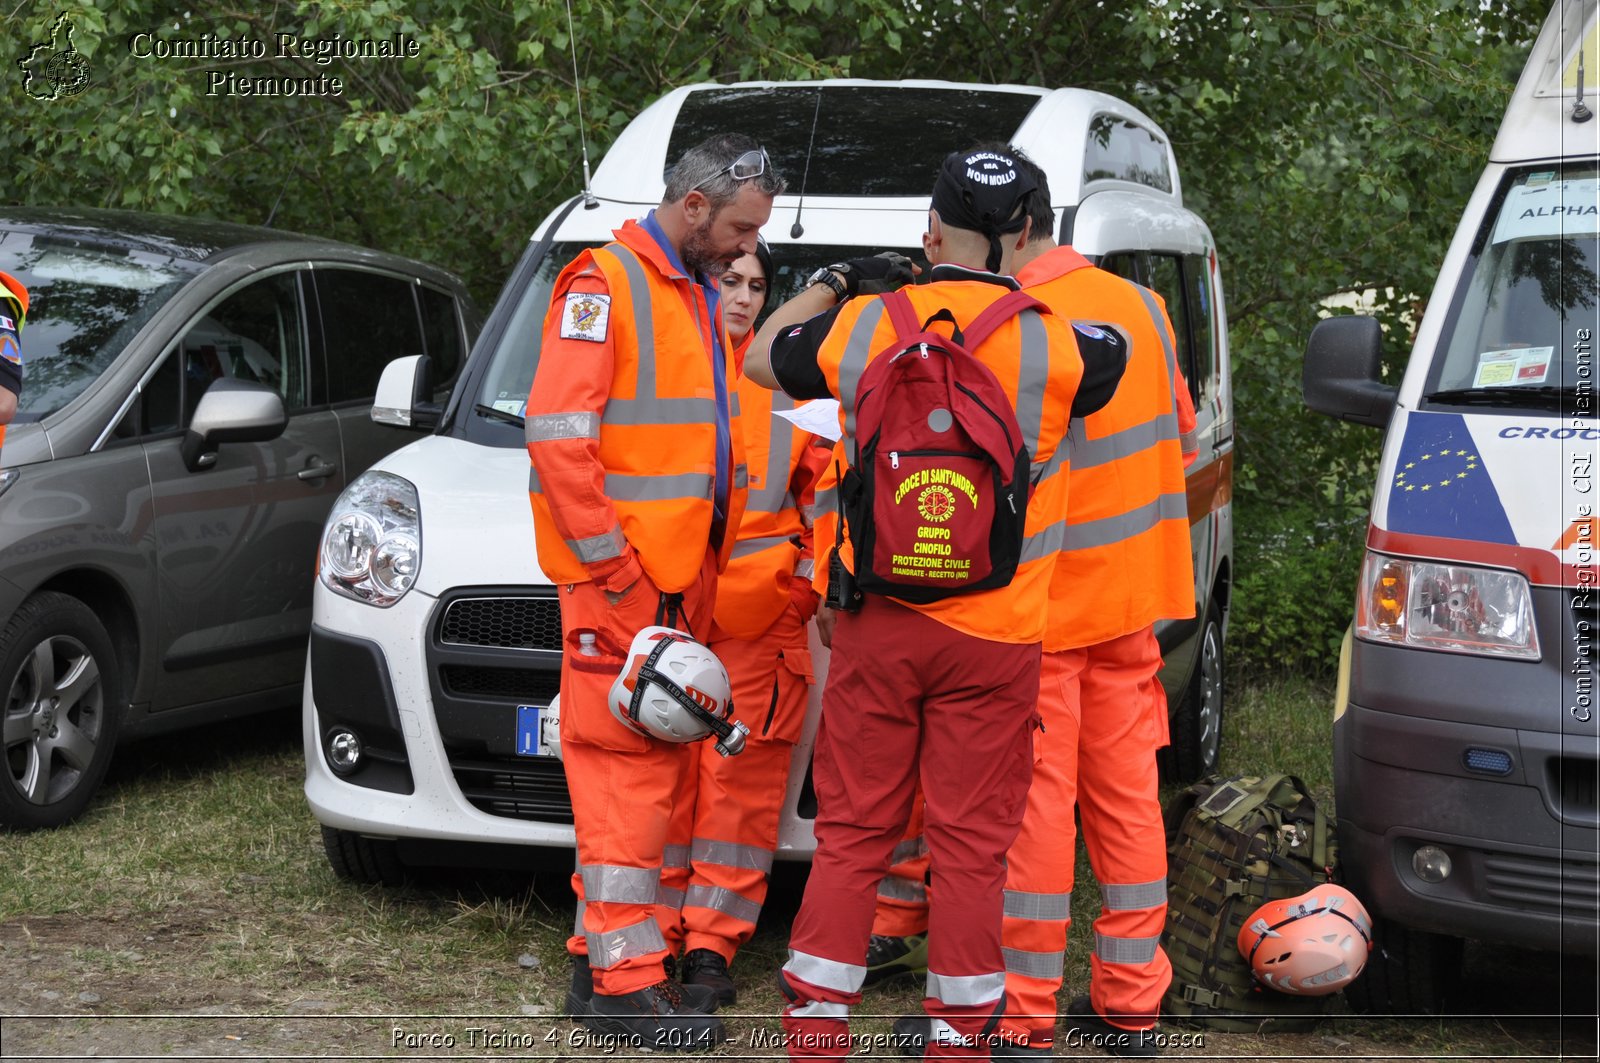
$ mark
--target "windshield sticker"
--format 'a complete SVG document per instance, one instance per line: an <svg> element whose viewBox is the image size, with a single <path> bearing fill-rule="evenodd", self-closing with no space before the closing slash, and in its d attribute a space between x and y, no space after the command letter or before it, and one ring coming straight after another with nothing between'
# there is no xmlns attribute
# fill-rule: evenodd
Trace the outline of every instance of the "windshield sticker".
<svg viewBox="0 0 1600 1063"><path fill-rule="evenodd" d="M517 400L497 399L491 403L493 409L498 411L520 417L524 415L525 400Z"/></svg>
<svg viewBox="0 0 1600 1063"><path fill-rule="evenodd" d="M1536 185L1529 183L1511 189L1497 219L1493 240L1497 244L1517 239L1566 238L1600 233L1600 178L1586 177L1555 181Z"/></svg>
<svg viewBox="0 0 1600 1063"><path fill-rule="evenodd" d="M1492 351L1480 354L1472 385L1478 387L1534 385L1543 383L1547 378L1553 355L1553 346L1545 346Z"/></svg>

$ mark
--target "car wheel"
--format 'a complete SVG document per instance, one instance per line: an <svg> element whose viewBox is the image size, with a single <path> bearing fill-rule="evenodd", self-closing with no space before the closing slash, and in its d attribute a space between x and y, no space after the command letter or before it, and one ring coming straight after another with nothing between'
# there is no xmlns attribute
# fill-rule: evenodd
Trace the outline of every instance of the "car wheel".
<svg viewBox="0 0 1600 1063"><path fill-rule="evenodd" d="M1222 720L1224 708L1224 671L1225 663L1221 607L1214 601L1208 606L1197 653L1197 660L1181 704L1171 723L1171 746L1161 752L1162 777L1187 784L1216 771L1220 753Z"/></svg>
<svg viewBox="0 0 1600 1063"><path fill-rule="evenodd" d="M391 840L370 838L353 832L323 826L321 830L324 847L329 862L338 877L355 883L394 886L402 885L407 877L406 867L399 858L397 842Z"/></svg>
<svg viewBox="0 0 1600 1063"><path fill-rule="evenodd" d="M6 779L0 783L0 826L21 830L57 827L81 815L102 781L111 758L123 713L119 667L110 637L92 610L74 597L44 591L26 600L0 631L0 683L6 692L2 720Z"/></svg>
<svg viewBox="0 0 1600 1063"><path fill-rule="evenodd" d="M1464 943L1461 939L1405 927L1380 917L1374 921L1372 949L1367 965L1358 978L1343 991L1352 1009L1363 1013L1403 1015L1441 1013L1459 986Z"/></svg>

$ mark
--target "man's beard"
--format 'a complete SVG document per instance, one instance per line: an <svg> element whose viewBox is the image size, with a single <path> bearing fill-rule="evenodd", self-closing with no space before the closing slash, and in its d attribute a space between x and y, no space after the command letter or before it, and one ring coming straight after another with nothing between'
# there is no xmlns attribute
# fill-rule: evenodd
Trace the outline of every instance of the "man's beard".
<svg viewBox="0 0 1600 1063"><path fill-rule="evenodd" d="M717 256L709 235L715 215L689 232L683 243L681 251L683 262L693 272L699 272L709 277L720 275L737 256Z"/></svg>

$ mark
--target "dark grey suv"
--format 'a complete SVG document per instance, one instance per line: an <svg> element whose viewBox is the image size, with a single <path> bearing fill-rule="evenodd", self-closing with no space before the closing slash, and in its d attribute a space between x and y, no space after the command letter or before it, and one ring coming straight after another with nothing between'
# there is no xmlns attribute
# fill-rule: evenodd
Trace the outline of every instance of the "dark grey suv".
<svg viewBox="0 0 1600 1063"><path fill-rule="evenodd" d="M4 691L0 827L58 826L83 811L101 780L117 740L298 702L306 653L316 550L326 512L351 478L414 436L373 422L369 409L382 367L398 355L427 354L443 390L451 383L481 322L460 281L445 271L393 255L280 231L120 212L0 208L0 269L22 279L32 299L22 339L26 374L19 410L0 455L0 689Z"/></svg>

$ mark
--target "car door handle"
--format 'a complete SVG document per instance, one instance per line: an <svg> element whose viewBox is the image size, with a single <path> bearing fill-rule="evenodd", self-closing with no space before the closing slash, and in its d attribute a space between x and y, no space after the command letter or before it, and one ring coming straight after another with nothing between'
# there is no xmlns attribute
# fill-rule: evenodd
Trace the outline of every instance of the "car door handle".
<svg viewBox="0 0 1600 1063"><path fill-rule="evenodd" d="M336 472L336 464L312 464L298 473L297 477L304 481L311 481L325 478L332 475ZM311 459L316 462L321 459Z"/></svg>

